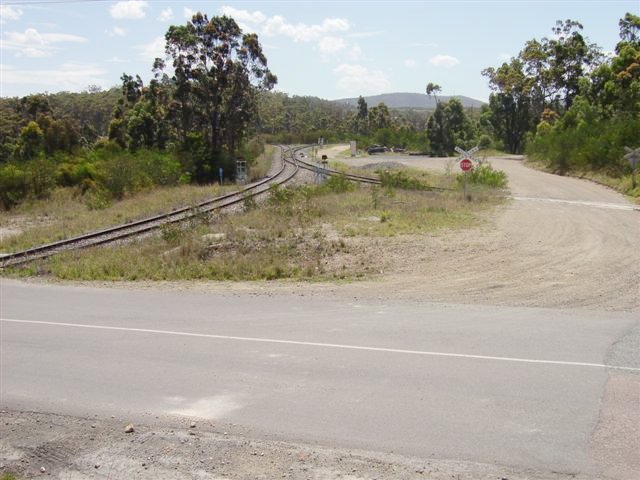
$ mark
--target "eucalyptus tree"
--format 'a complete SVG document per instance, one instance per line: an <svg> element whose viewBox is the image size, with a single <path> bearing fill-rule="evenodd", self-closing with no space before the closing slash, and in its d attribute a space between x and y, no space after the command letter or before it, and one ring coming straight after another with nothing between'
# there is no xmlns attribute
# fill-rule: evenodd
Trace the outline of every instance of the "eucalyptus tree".
<svg viewBox="0 0 640 480"><path fill-rule="evenodd" d="M184 143L190 133L199 135L208 152L208 171L211 176L215 170L214 165L226 154L233 155L239 146L256 111L257 90L271 90L278 80L267 67L267 61L256 34L244 34L233 18L222 16L210 18L198 12L184 25L170 27L165 35L167 59L172 59L173 75L170 79L174 85L174 101L172 108L178 124L180 138ZM159 77L166 68L166 60L157 58L154 64L154 72Z"/></svg>
<svg viewBox="0 0 640 480"><path fill-rule="evenodd" d="M381 129L388 128L392 126L392 120L391 115L387 106L385 103L381 102L376 106L369 109L369 121L370 127L373 131Z"/></svg>
<svg viewBox="0 0 640 480"><path fill-rule="evenodd" d="M636 146L640 140L640 58L640 17L628 13L619 22L620 38L614 53L591 72L580 77L577 82L578 88L569 108L554 120L548 121L543 117L536 130L536 134L528 153L547 162L552 168L560 170L580 169L601 171L607 175L631 175L631 167L628 162L622 160L625 146Z"/></svg>
<svg viewBox="0 0 640 480"><path fill-rule="evenodd" d="M498 68L487 68L481 73L489 79L489 86L495 92L490 95L489 104L488 120L497 139L501 141L505 150L511 153L522 153L525 146L525 136L536 124L532 111L532 101L531 94L533 80L527 76L523 62L519 59L512 59L510 63L504 63Z"/></svg>
<svg viewBox="0 0 640 480"><path fill-rule="evenodd" d="M426 85L426 93L429 97L433 96L436 103L437 105L438 101L437 96L436 94L441 92L441 86L437 84L430 82Z"/></svg>
<svg viewBox="0 0 640 480"><path fill-rule="evenodd" d="M367 134L369 131L369 112L368 105L363 96L359 96L357 106L357 112L353 121L354 125L354 130L356 134Z"/></svg>
<svg viewBox="0 0 640 480"><path fill-rule="evenodd" d="M435 112L430 117L427 123L427 133L432 154L439 156L445 156L452 153L456 145L464 147L471 147L475 137L473 126L467 115L461 102L457 98L453 98L446 103L438 102Z"/></svg>

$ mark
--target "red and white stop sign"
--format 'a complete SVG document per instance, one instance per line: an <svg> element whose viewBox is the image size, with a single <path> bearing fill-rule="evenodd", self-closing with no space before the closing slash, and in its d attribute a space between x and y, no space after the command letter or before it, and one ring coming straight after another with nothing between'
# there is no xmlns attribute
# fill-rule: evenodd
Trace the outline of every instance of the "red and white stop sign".
<svg viewBox="0 0 640 480"><path fill-rule="evenodd" d="M463 158L465 159L461 160L459 165L460 165L461 170L466 172L467 171L471 170L473 167L472 161L468 158Z"/></svg>

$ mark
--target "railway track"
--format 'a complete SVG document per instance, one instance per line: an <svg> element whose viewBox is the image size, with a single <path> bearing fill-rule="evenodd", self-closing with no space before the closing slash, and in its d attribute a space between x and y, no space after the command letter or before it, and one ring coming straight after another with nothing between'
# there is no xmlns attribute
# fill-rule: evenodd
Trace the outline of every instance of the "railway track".
<svg viewBox="0 0 640 480"><path fill-rule="evenodd" d="M278 172L271 176L249 185L237 191L201 202L195 205L174 210L170 212L145 218L124 224L115 226L24 250L8 254L0 258L0 268L12 267L50 256L64 251L91 247L106 244L149 233L160 228L164 225L184 222L204 213L216 212L233 206L245 201L246 197L254 197L266 192L272 184L282 185L288 182L298 173L300 168L330 176L339 176L355 182L374 185L381 185L382 181L377 178L345 173L321 167L315 164L304 161L295 155L300 151L311 147L303 146L294 148L280 145L282 163ZM438 187L428 187L432 190L446 190Z"/></svg>
<svg viewBox="0 0 640 480"><path fill-rule="evenodd" d="M330 176L336 176L343 177L355 182L369 184L378 185L382 184L381 180L377 178L345 173L321 167L319 165L307 162L299 158L295 158L299 168L300 168L316 172L320 172ZM307 146L297 150L303 150L311 147Z"/></svg>
<svg viewBox="0 0 640 480"><path fill-rule="evenodd" d="M382 185L382 181L378 178L346 173L321 167L316 164L307 162L298 157L296 160L299 167L300 168L316 172L324 173L329 176L337 176L346 178L349 180L360 183L376 185ZM439 187L428 186L426 190L439 191L445 191L451 189ZM306 148L311 148L308 146L298 150L302 150Z"/></svg>
<svg viewBox="0 0 640 480"><path fill-rule="evenodd" d="M216 212L243 202L248 197L254 197L266 192L272 184L282 185L290 181L298 172L299 168L295 156L296 152L303 147L295 148L280 146L282 163L278 172L271 176L247 186L237 191L201 202L196 205L177 209L170 212L145 218L124 224L111 227L9 254L0 258L0 268L11 267L30 262L37 259L45 258L64 251L101 245L145 234L159 229L164 225L184 222L204 213Z"/></svg>

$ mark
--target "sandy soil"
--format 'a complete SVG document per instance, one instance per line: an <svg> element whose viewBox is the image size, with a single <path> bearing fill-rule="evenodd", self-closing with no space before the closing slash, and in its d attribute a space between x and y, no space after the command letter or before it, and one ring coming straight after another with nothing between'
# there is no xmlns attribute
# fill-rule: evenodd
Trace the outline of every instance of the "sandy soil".
<svg viewBox="0 0 640 480"><path fill-rule="evenodd" d="M590 182L551 175L524 167L521 157L490 158L494 167L508 172L512 200L489 215L480 227L450 234L406 236L368 245L380 260L381 274L370 280L339 285L331 284L253 283L135 284L135 288L189 288L241 292L259 295L300 294L355 298L404 299L444 302L640 312L640 211L617 193ZM368 452L336 451L324 448L244 438L232 425L199 424L193 429L184 421L151 418L132 433L124 433L125 419L77 418L46 414L11 411L0 416L0 472L14 472L21 478L164 478L313 478L371 479L375 478L484 479L579 479L584 477L547 472L514 472L497 466L421 460ZM597 442L606 443L613 429L628 428L629 423L616 422L638 398L640 387L635 377L624 381L616 377L607 386L601 424L596 434ZM451 160L393 155L387 159L417 168L443 170L452 164ZM339 159L358 167L387 160L380 156ZM610 478L627 478L628 473L616 469L616 457L601 460L610 466ZM342 146L321 151L332 158L347 148ZM631 445L619 455L634 455L638 445ZM621 403L613 397L624 398L626 407L619 411ZM116 288L131 288L132 284L118 284Z"/></svg>

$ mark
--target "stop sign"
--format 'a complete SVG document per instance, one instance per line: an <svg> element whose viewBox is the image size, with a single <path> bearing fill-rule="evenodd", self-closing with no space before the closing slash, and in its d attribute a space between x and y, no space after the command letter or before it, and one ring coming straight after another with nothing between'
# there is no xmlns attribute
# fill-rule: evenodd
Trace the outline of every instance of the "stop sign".
<svg viewBox="0 0 640 480"><path fill-rule="evenodd" d="M467 171L471 170L473 166L471 160L467 158L464 158L464 159L460 161L460 166L461 170L466 172Z"/></svg>

